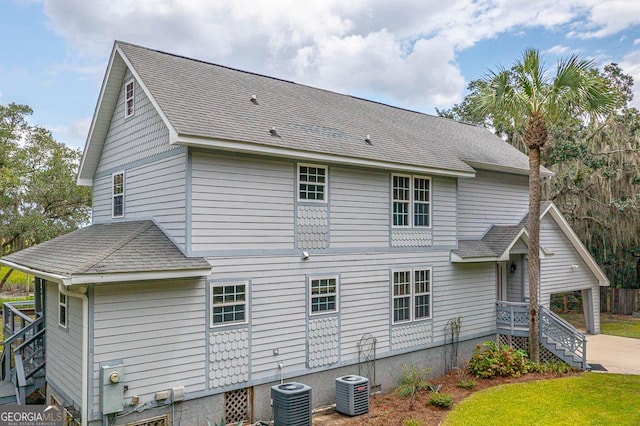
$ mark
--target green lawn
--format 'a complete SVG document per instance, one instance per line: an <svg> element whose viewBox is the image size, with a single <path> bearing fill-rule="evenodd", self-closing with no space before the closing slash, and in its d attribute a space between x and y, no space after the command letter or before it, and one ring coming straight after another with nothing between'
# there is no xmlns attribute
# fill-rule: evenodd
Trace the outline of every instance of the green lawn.
<svg viewBox="0 0 640 426"><path fill-rule="evenodd" d="M604 334L625 337L637 338L640 339L640 318L636 318L628 315L615 315L607 313L601 313L601 333ZM584 329L584 317L582 312L575 311L571 311L565 314L564 313L558 314L573 325L578 328Z"/></svg>
<svg viewBox="0 0 640 426"><path fill-rule="evenodd" d="M640 424L640 376L611 374L585 373L579 376L499 386L475 393L456 406L443 422L443 426L476 425L542 426L547 425L600 425L631 426Z"/></svg>

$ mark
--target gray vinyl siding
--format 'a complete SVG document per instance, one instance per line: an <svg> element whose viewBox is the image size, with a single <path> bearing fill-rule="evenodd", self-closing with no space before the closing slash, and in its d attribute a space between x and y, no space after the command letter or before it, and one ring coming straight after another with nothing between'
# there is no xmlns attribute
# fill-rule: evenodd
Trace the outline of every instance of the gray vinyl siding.
<svg viewBox="0 0 640 426"><path fill-rule="evenodd" d="M175 156L171 156L130 168L122 167L125 172L124 219L128 220L153 218L179 245L184 245L186 228L185 200L186 196L186 153L177 151ZM111 173L94 179L93 188L92 223L98 223L122 219L112 219L112 199L111 186L112 178Z"/></svg>
<svg viewBox="0 0 640 426"><path fill-rule="evenodd" d="M476 177L467 179L458 179L458 211L459 239L476 239L482 237L491 225L515 225L525 216L528 210L528 176L523 176L478 170Z"/></svg>
<svg viewBox="0 0 640 426"><path fill-rule="evenodd" d="M331 210L330 215L331 248L389 246L390 209L389 186L389 173L380 171L352 169L331 166L329 194Z"/></svg>
<svg viewBox="0 0 640 426"><path fill-rule="evenodd" d="M457 243L457 207L456 180L450 178L434 177L432 180L432 214L433 246L449 246L454 247Z"/></svg>
<svg viewBox="0 0 640 426"><path fill-rule="evenodd" d="M82 400L82 325L82 301L75 297L67 297L68 315L68 325L67 330L59 326L58 293L58 285L47 281L46 290L46 349L47 359L46 374L48 382L54 383L55 387L74 400L66 403L73 403L76 407L80 407Z"/></svg>
<svg viewBox="0 0 640 426"><path fill-rule="evenodd" d="M462 336L487 335L495 331L495 278L494 265L451 265L448 251L426 253L417 251L401 253L379 253L332 255L315 254L305 262L297 256L265 257L211 257L207 259L214 265L212 276L220 281L245 279L250 280L251 320L251 380L261 380L278 377L277 362L285 364L285 375L305 371L306 326L309 319L307 310L306 276L340 276L339 303L340 345L340 362L355 362L358 358L358 342L365 333L371 333L377 340L376 352L379 357L391 353L391 303L390 270L416 267L432 267L432 277L432 344L442 344L445 337L445 327L448 321L458 316L463 316ZM273 356L276 349L279 355Z"/></svg>
<svg viewBox="0 0 640 426"><path fill-rule="evenodd" d="M270 160L240 157L226 154L193 152L192 157L192 247L193 251L204 250L231 250L292 249L294 245L294 164L280 160Z"/></svg>
<svg viewBox="0 0 640 426"><path fill-rule="evenodd" d="M205 367L206 363L205 344L206 301L204 280L192 279L96 286L94 294L93 409L96 413L99 409L99 371L101 362L120 360L124 362L125 382L129 387L128 394L141 396L141 402L151 401L156 392L170 389L176 386L184 386L187 392L203 391L206 387Z"/></svg>
<svg viewBox="0 0 640 426"><path fill-rule="evenodd" d="M112 219L112 175L108 174L100 177L94 178L92 188L92 222L95 223L106 222ZM126 205L125 207L125 214L126 212Z"/></svg>
<svg viewBox="0 0 640 426"><path fill-rule="evenodd" d="M541 288L541 302L548 306L550 295L584 289L594 289L594 301L599 293L599 283L580 256L550 215L546 215L541 222L540 239L542 247L554 254L541 260L541 272L540 276ZM578 265L577 271L572 270L571 265Z"/></svg>
<svg viewBox="0 0 640 426"><path fill-rule="evenodd" d="M184 246L186 221L185 210L186 154L180 154L127 170L125 174L125 219L147 219L151 217L180 245Z"/></svg>
<svg viewBox="0 0 640 426"><path fill-rule="evenodd" d="M171 146L169 142L169 130L136 80L134 84L135 90L135 114L125 119L124 107L125 97L125 85L130 79L132 75L128 70L121 88L105 141L96 173L107 172L129 163L147 158L171 150L180 148L175 146Z"/></svg>

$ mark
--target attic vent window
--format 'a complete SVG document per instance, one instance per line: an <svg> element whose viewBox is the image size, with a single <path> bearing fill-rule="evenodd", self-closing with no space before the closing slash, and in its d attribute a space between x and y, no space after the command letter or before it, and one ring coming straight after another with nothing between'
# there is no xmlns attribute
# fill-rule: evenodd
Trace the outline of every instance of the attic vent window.
<svg viewBox="0 0 640 426"><path fill-rule="evenodd" d="M253 94L255 95L252 95L250 99L253 104L258 105L257 96L257 95Z"/></svg>
<svg viewBox="0 0 640 426"><path fill-rule="evenodd" d="M125 118L132 116L134 113L134 93L135 95L134 86L134 81L130 79L125 85Z"/></svg>
<svg viewBox="0 0 640 426"><path fill-rule="evenodd" d="M272 127L272 129L270 131L271 136L277 137L281 137L280 136L277 131L275 127Z"/></svg>

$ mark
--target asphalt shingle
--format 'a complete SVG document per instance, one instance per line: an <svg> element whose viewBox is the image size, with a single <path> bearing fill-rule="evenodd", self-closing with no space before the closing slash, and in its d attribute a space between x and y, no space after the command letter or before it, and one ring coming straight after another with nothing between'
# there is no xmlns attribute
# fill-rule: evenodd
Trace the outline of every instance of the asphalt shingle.
<svg viewBox="0 0 640 426"><path fill-rule="evenodd" d="M467 162L507 168L524 173L529 170L526 156L484 128L460 123L445 118L432 116L274 78L254 74L117 41L117 46L121 49L157 103L179 135L244 142L269 147L275 147L361 159L373 160L459 172L474 172ZM275 126L280 137L272 137L269 131ZM366 135L370 135L371 145L365 142ZM258 102L250 101L254 94Z"/></svg>
<svg viewBox="0 0 640 426"><path fill-rule="evenodd" d="M47 273L69 276L102 273L100 274L164 271L184 271L210 268L209 264L204 258L198 257L187 258L182 252L151 220L96 224L77 230L37 245L3 257L2 260Z"/></svg>

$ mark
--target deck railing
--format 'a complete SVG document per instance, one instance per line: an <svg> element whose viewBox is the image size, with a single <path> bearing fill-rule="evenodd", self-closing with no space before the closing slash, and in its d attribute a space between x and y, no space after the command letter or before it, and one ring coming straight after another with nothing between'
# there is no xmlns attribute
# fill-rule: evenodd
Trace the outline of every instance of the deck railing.
<svg viewBox="0 0 640 426"><path fill-rule="evenodd" d="M46 361L45 356L45 325L43 315L38 315L34 319L34 301L22 301L20 302L8 302L3 304L4 336L8 336L3 342L4 346L0 360L3 381L12 381L16 388L16 396L18 404L24 404L27 393L27 388L43 380Z"/></svg>
<svg viewBox="0 0 640 426"><path fill-rule="evenodd" d="M586 359L586 337L576 330L573 326L551 311L543 306L539 306L539 327L540 343L555 355L570 364L585 369L589 368ZM498 334L527 337L529 333L529 308L528 303L499 301L496 304L496 326Z"/></svg>
<svg viewBox="0 0 640 426"><path fill-rule="evenodd" d="M496 324L499 333L506 334L514 336L528 336L528 321L529 317L528 310L528 304L524 303L514 302L498 301L496 304Z"/></svg>

